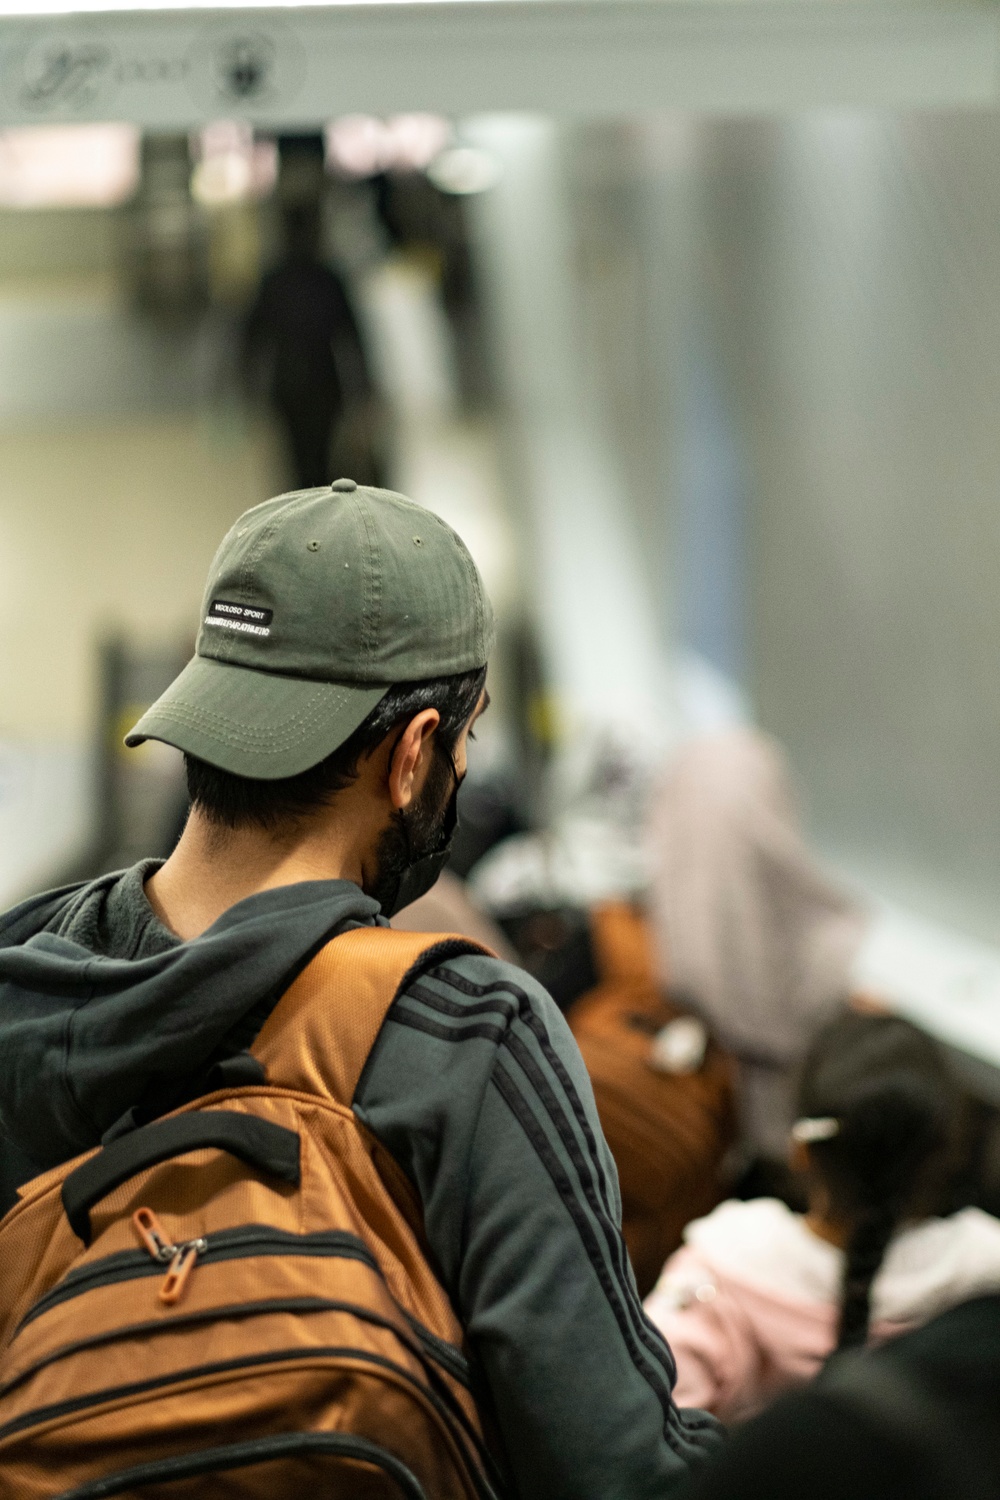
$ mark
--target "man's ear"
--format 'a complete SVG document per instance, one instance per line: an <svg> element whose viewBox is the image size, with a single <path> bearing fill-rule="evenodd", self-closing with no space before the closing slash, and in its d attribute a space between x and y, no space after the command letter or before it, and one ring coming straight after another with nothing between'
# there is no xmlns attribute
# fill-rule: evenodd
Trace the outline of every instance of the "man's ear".
<svg viewBox="0 0 1000 1500"><path fill-rule="evenodd" d="M431 739L440 722L440 714L437 709L428 708L416 715L406 726L398 738L390 758L388 770L388 789L391 803L395 810L404 810L422 788L432 748Z"/></svg>

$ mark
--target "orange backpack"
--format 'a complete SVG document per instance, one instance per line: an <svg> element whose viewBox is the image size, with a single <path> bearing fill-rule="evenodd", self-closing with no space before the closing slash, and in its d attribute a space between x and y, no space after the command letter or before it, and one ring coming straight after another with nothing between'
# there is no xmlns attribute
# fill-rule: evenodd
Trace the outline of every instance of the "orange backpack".
<svg viewBox="0 0 1000 1500"><path fill-rule="evenodd" d="M295 1500L314 1495L325 1500L487 1500L496 1482L471 1390L460 1325L426 1258L418 1202L402 1171L351 1111L356 1084L392 1001L413 968L455 951L482 951L466 941L364 927L336 937L317 954L276 1006L250 1050L266 1070L267 1084L219 1091L34 1180L0 1225L0 1493L3 1500L126 1496L154 1500Z"/></svg>
<svg viewBox="0 0 1000 1500"><path fill-rule="evenodd" d="M731 1060L710 1040L701 1066L689 1073L665 1074L650 1066L654 1037L679 1014L657 979L651 937L645 917L625 903L609 903L591 912L591 933L599 979L597 985L573 1004L567 1017L590 1075L601 1125L618 1170L623 1209L623 1231L641 1296L650 1292L667 1257L678 1247L685 1224L713 1208L721 1196L723 1159L736 1134Z"/></svg>

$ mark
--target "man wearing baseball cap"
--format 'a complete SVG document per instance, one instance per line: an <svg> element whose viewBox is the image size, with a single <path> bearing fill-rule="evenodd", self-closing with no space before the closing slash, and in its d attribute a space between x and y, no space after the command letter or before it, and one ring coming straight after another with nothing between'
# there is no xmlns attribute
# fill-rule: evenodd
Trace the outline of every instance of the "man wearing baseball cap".
<svg viewBox="0 0 1000 1500"><path fill-rule="evenodd" d="M346 929L377 925L430 887L447 858L469 733L487 702L484 683L494 623L478 571L459 537L436 516L398 495L337 480L332 486L281 496L245 513L223 541L210 570L195 658L127 736L128 746L156 738L183 751L193 809L172 856L29 900L0 919L0 1178L8 1207L17 1184L191 1098L192 1079L224 1084L289 984L321 947ZM481 953L462 953L403 981L352 1100L355 1113L407 1174L420 1199L429 1254L461 1320L516 1495L541 1500L663 1496L719 1438L711 1418L672 1405L673 1357L641 1310L621 1236L617 1182L577 1047L553 1002L526 973Z"/></svg>

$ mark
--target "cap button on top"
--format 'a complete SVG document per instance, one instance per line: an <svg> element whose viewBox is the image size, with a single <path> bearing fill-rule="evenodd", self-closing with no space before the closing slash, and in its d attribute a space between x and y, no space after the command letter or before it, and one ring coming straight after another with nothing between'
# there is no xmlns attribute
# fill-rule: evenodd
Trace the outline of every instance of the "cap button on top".
<svg viewBox="0 0 1000 1500"><path fill-rule="evenodd" d="M356 481L349 478L339 478L331 483L330 487L332 491L343 493L350 493L354 491L358 488Z"/></svg>

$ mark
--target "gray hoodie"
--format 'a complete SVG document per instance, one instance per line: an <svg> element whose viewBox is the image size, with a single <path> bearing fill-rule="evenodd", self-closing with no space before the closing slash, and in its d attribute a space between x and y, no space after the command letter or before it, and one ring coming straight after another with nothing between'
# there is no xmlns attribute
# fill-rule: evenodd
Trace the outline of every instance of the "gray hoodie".
<svg viewBox="0 0 1000 1500"><path fill-rule="evenodd" d="M666 1495L720 1438L712 1418L673 1406L674 1363L669 1349L642 1311L621 1237L618 1183L580 1055L563 1019L545 992L519 969L483 955L445 959L409 981L390 1011L353 1099L356 1113L390 1151L418 1190L432 1257L466 1331L486 1404L493 1408L516 1493L525 1500L642 1500ZM376 904L348 881L309 882L257 894L231 908L199 938L182 943L156 920L142 889L154 861L32 899L0 918L0 1182L9 1192L21 1180L93 1146L122 1119L142 1122L240 1072L240 1057L285 989L323 943L351 927L381 923Z"/></svg>

